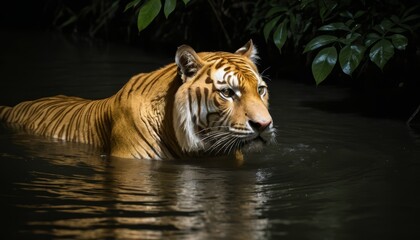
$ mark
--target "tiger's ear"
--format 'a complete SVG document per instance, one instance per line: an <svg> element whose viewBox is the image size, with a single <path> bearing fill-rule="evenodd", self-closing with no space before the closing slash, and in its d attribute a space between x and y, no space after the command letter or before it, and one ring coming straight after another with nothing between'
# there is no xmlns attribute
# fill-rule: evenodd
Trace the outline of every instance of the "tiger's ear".
<svg viewBox="0 0 420 240"><path fill-rule="evenodd" d="M247 57L253 61L255 63L259 58L257 54L258 54L257 50L252 41L253 40L249 40L244 46L238 49L235 53L236 54L242 55Z"/></svg>
<svg viewBox="0 0 420 240"><path fill-rule="evenodd" d="M194 49L187 45L183 45L179 47L178 47L175 58L175 61L177 65L181 75L183 82L186 82L188 78L189 78L193 77L204 64L204 62L197 54L194 50Z"/></svg>

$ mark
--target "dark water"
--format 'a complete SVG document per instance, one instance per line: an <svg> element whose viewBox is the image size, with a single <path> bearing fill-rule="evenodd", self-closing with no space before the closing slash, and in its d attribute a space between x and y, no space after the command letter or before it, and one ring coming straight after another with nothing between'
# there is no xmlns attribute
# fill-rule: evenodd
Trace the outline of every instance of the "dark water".
<svg viewBox="0 0 420 240"><path fill-rule="evenodd" d="M2 234L6 239L219 239L414 239L420 237L420 187L420 137L402 122L394 120L368 118L340 109L340 101L349 94L343 88L305 86L273 79L268 82L271 93L271 111L278 130L278 144L266 148L263 152L250 155L241 167L229 162L177 161L147 161L109 158L86 145L62 142L10 131L0 127L1 224ZM106 97L112 94L135 73L155 69L173 58L157 57L129 47L99 44L47 34L2 32L0 63L0 104L14 104L23 100L62 93L92 98ZM336 106L336 111L325 111L326 106Z"/></svg>

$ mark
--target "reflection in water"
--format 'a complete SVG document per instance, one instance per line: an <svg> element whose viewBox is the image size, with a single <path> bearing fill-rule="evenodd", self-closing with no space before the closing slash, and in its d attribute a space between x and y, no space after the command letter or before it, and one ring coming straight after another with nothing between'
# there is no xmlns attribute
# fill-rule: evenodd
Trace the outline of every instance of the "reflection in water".
<svg viewBox="0 0 420 240"><path fill-rule="evenodd" d="M346 90L326 87L316 88L274 80L268 82L271 95L271 112L278 131L278 144L265 149L260 153L248 155L242 167L229 162L200 160L163 162L110 158L86 145L69 143L7 131L0 126L0 167L2 228L5 239L105 239L351 239L413 239L420 234L418 217L420 213L418 187L420 175L420 137L401 122L383 119L370 119L344 111L329 112L315 108L325 102L341 101ZM140 67L154 70L162 60L152 59L133 49L111 46L99 50L79 43L75 44L60 37L44 37L33 46L27 41L24 58L17 55L15 49L21 49L21 42L3 38L7 47L0 56L2 79L17 79L10 82L0 81L0 104L12 104L22 100L61 93L94 98L105 97L114 93L128 77L140 71Z"/></svg>
<svg viewBox="0 0 420 240"><path fill-rule="evenodd" d="M339 148L340 144L323 145L295 143L281 144L263 154L252 154L244 166L237 167L228 163L142 161L131 159L109 158L83 144L57 142L33 136L5 133L0 140L13 148L1 147L2 171L22 174L22 178L7 177L3 182L12 185L14 190L3 192L2 198L15 199L9 206L12 212L24 212L23 216L17 219L15 234L28 238L32 236L80 239L101 239L106 238L129 239L159 239L163 238L190 239L274 239L279 237L294 239L372 237L378 236L383 239L410 235L416 227L416 222L407 220L417 215L418 196L411 193L418 176L419 164L410 160L420 150L406 145L400 152L371 150L361 154L350 149ZM378 229L393 223L394 228ZM407 229L403 233L393 229ZM401 156L398 160L393 154ZM370 145L374 150L378 146ZM401 219L397 223L392 219Z"/></svg>
<svg viewBox="0 0 420 240"><path fill-rule="evenodd" d="M31 172L31 181L14 183L24 196L32 196L38 201L17 203L17 207L33 213L24 230L34 234L59 237L82 238L101 238L108 237L125 239L130 238L151 238L172 237L193 238L210 236L223 238L228 236L240 239L255 239L262 236L267 224L267 219L259 219L266 198L261 190L261 186L256 185L256 179L264 173L231 168L223 169L209 169L203 166L172 162L148 161L101 157L99 153L84 145L64 142L50 143L46 140L31 136L14 137L13 144L19 147L18 153L24 148L25 155L31 156L33 162L44 166ZM58 154L66 151L66 157ZM17 159L17 155L8 157ZM25 138L32 139L28 142Z"/></svg>

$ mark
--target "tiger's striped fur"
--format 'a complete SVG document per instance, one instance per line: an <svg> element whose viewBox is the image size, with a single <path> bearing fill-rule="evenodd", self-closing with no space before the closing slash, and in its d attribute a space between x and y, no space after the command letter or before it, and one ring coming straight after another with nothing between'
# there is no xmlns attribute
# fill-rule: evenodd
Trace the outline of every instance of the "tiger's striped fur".
<svg viewBox="0 0 420 240"><path fill-rule="evenodd" d="M196 53L191 47L184 45L178 48L175 58L175 62L150 73L141 73L131 78L121 90L109 98L98 100L89 100L76 97L58 96L23 102L13 107L0 106L0 120L23 128L32 133L72 141L90 144L103 148L114 156L126 158L153 159L169 159L201 155L228 155L247 148L258 148L265 143L273 141L275 136L272 120L268 110L268 96L267 87L255 66L256 50L250 40L246 45L234 53L220 52L210 52Z"/></svg>

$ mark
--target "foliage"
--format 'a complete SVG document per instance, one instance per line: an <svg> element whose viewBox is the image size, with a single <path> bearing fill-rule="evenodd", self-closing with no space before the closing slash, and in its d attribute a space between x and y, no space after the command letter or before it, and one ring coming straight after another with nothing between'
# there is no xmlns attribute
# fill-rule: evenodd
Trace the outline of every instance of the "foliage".
<svg viewBox="0 0 420 240"><path fill-rule="evenodd" d="M129 38L132 32L141 33L141 39L150 38L161 42L182 41L200 42L207 40L206 44L217 42L220 47L231 47L234 40L246 38L244 27L249 20L249 13L255 2L251 0L235 0L229 1L209 0L96 0L49 0L46 9L53 9L53 27L60 30L86 33L92 37L106 37L124 34ZM154 21L157 27L152 30L147 30ZM221 34L208 34L208 32L216 32L221 31ZM203 33L207 33L205 37Z"/></svg>
<svg viewBox="0 0 420 240"><path fill-rule="evenodd" d="M292 42L292 48L305 52L318 51L312 62L312 73L317 85L329 76L337 63L339 63L341 70L346 74L351 76L362 62L369 60L373 62L382 70L386 64L394 55L396 50L405 50L408 44L408 35L412 34L419 27L418 20L420 16L415 13L419 5L407 7L399 1L387 0L367 1L363 0L353 1L307 0L295 1L296 0L281 1L277 0L255 2L255 10L248 26L249 30L253 29L262 29L257 27L258 23L263 23L263 35L266 41L272 41L281 52L287 40ZM161 8L160 0L147 0L140 8L137 25L140 32L157 16ZM165 0L164 12L166 17L174 10L177 0ZM135 0L128 4L136 5L141 0ZM184 1L185 5L190 1Z"/></svg>
<svg viewBox="0 0 420 240"><path fill-rule="evenodd" d="M312 62L312 73L318 85L328 77L338 62L343 72L348 75L352 75L362 62L370 60L382 70L386 64L394 55L395 49L404 51L408 44L409 36L414 34L419 26L418 20L420 15L415 13L420 5L406 6L399 1L388 0L384 1L367 1L363 0L353 1L333 1L327 0L275 1L263 1L255 11L254 22L254 28L258 29L257 24L263 22L263 35L267 41L272 41L281 52L287 40L292 41L295 49L303 49L303 53L308 53L312 51L318 51Z"/></svg>
<svg viewBox="0 0 420 240"><path fill-rule="evenodd" d="M245 1L241 0L222 1L218 0L151 0L131 0L126 6L125 11L131 8L134 12L138 12L137 25L139 32L143 31L154 19L158 18L159 13L163 11L165 18L168 19L170 14L176 10L177 3L182 2L185 7L179 19L184 19L184 25L183 27L184 35L190 35L186 32L193 30L191 25L202 24L201 28L211 25L215 26L222 32L223 40L230 48L232 45L232 39L236 39L244 34L244 28L241 26L244 20L248 21L247 11L249 13L255 1L249 0ZM212 14L211 18L205 18L206 14L210 9ZM177 24L173 17L173 26L177 26ZM190 18L189 20L185 21L185 17ZM162 1L164 5L162 10ZM165 23L161 22L159 23L162 25ZM213 29L207 29L211 31Z"/></svg>
<svg viewBox="0 0 420 240"><path fill-rule="evenodd" d="M202 26L217 25L217 30L221 31L223 38L218 40L232 47L231 43L243 37L244 33L263 36L268 45L273 44L282 55L285 50L292 51L295 56L306 55L311 63L312 74L317 85L323 82L337 68L345 74L351 76L362 73L368 62L372 62L383 71L389 61L400 51L404 51L410 43L414 42L419 26L419 4L415 4L408 0L344 0L340 1L326 0L260 0L256 1L180 0L92 0L78 5L73 1L60 0L55 14L54 25L61 29L72 26L76 29L81 29L84 22L89 35L94 36L101 30L106 30L108 25L116 18L123 19L129 30L133 24L138 32L142 32L154 21L160 18L159 27L155 32L161 34L167 39L183 30L185 39L193 34L200 35L197 29L206 28ZM205 18L200 15L207 9L213 13L212 17ZM183 21L179 25L172 17L172 23L167 19L174 15ZM165 17L166 23L159 16L160 12ZM198 24L200 28L193 28L192 24ZM171 27L165 28L164 24L170 24ZM175 14L177 10L182 9Z"/></svg>
<svg viewBox="0 0 420 240"><path fill-rule="evenodd" d="M161 10L162 6L161 0L133 0L127 4L124 11L126 11L131 8L134 9L138 8L137 26L139 31L143 30L155 19ZM177 4L177 0L164 0L164 9L163 9L165 17L168 18L171 13L175 10ZM182 0L186 6L190 0Z"/></svg>

